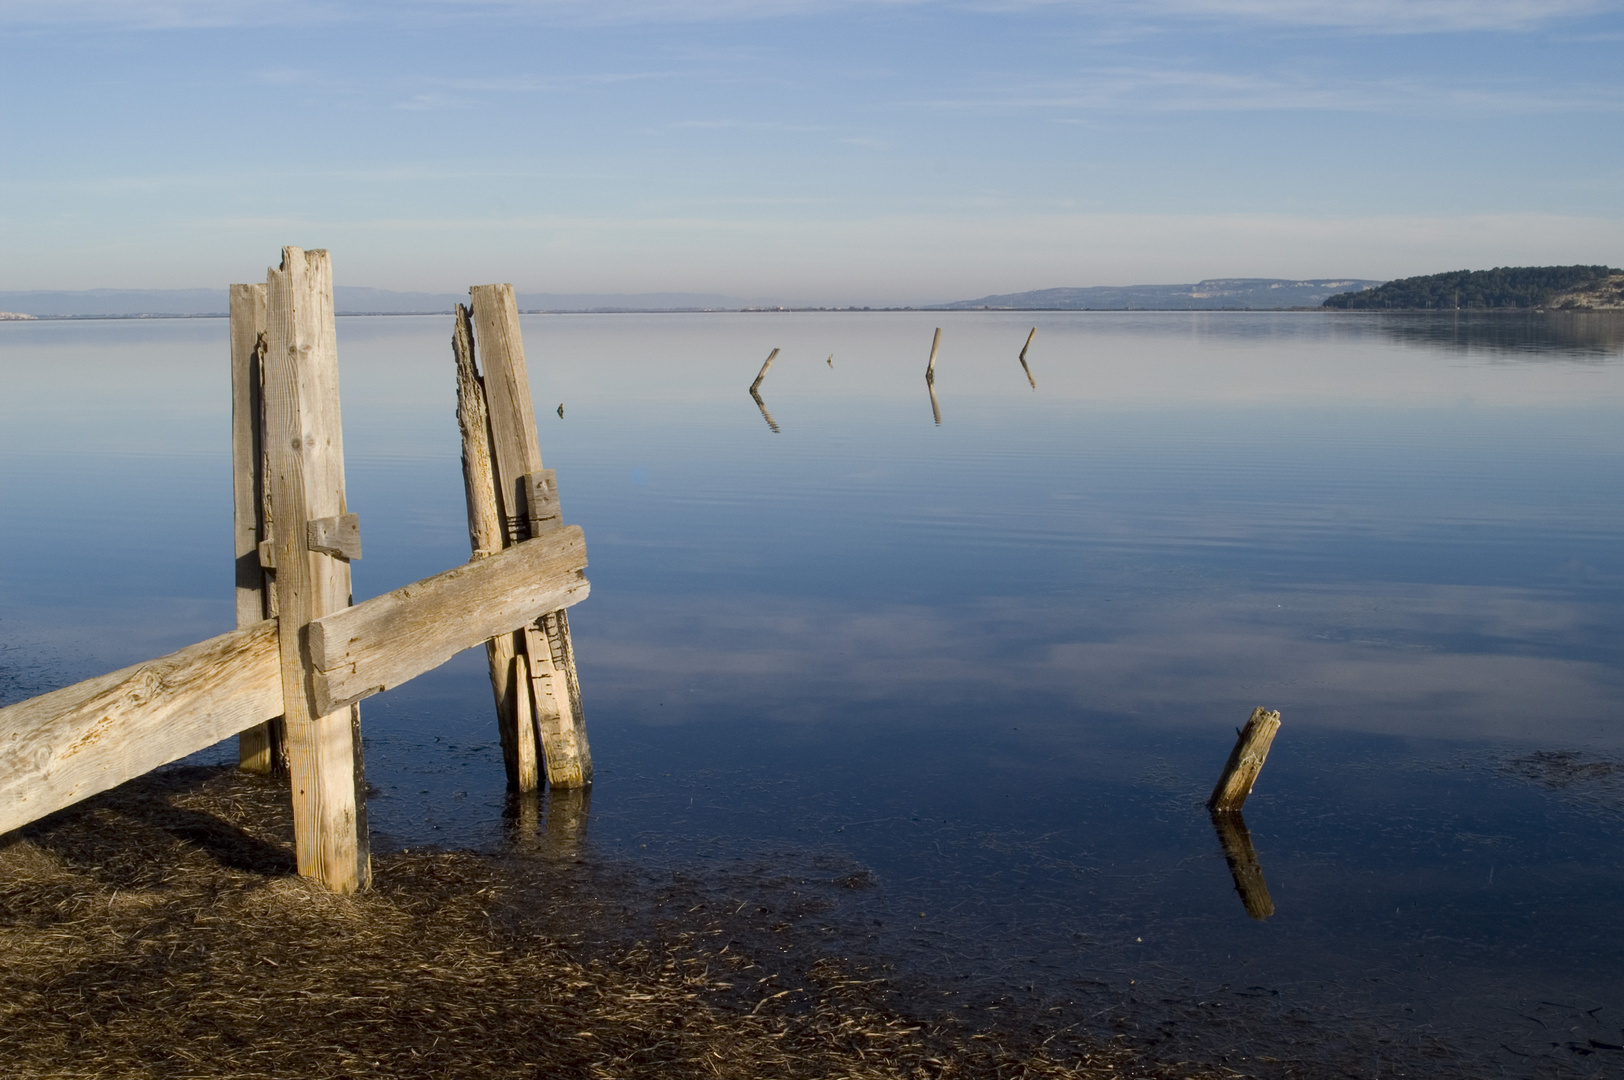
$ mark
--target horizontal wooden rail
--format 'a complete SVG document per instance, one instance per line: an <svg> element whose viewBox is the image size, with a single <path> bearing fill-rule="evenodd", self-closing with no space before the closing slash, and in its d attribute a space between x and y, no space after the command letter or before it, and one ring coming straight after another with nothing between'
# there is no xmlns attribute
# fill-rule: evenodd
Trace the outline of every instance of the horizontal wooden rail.
<svg viewBox="0 0 1624 1080"><path fill-rule="evenodd" d="M308 644L313 665L316 706L324 714L400 684L450 659L457 653L500 634L511 632L546 614L581 602L588 594L584 537L579 526L566 526L360 604L311 621Z"/></svg>
<svg viewBox="0 0 1624 1080"><path fill-rule="evenodd" d="M0 833L6 832L284 714L276 620L270 618L167 655L0 709Z"/></svg>

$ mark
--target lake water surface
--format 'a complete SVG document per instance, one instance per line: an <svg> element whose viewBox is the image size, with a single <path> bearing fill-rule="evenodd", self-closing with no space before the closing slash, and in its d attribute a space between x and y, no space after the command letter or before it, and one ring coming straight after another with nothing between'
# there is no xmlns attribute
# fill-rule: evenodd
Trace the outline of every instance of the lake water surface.
<svg viewBox="0 0 1624 1080"><path fill-rule="evenodd" d="M897 968L944 986L1054 1000L1056 1024L1123 1024L1180 1055L1265 1070L1268 1056L1335 1062L1340 1075L1624 1075L1624 322L1613 316L1430 316L1298 313L779 313L524 317L543 456L557 470L565 518L586 529L593 596L570 613L596 770L583 857L629 861L652 883L680 874L805 874L857 866L873 884L842 903ZM0 704L156 655L232 626L227 332L224 320L0 323ZM467 560L448 317L341 318L339 336L350 507L361 515L366 555L353 569L358 600ZM362 704L375 846L498 846L513 841L482 652ZM1249 918L1203 804L1240 726L1257 705L1281 710L1283 725L1245 818L1275 914ZM761 390L766 416L745 390L770 348L782 350ZM938 324L937 424L922 372ZM1015 358L1032 325L1032 389ZM196 760L235 760L229 744Z"/></svg>

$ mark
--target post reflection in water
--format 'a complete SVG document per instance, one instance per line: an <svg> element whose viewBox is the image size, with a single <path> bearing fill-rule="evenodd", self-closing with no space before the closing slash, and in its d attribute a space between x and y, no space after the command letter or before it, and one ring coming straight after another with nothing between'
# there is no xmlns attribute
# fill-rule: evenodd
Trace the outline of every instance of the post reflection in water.
<svg viewBox="0 0 1624 1080"><path fill-rule="evenodd" d="M753 388L749 391L752 398L753 398L770 429L775 433L780 433L780 428L768 410L763 399L757 390Z"/></svg>
<svg viewBox="0 0 1624 1080"><path fill-rule="evenodd" d="M934 379L932 374L927 373L926 381L935 424L940 427L942 420L938 400L934 385Z"/></svg>
<svg viewBox="0 0 1624 1080"><path fill-rule="evenodd" d="M553 859L571 859L579 856L585 841L590 810L591 792L590 787L567 789L549 788L545 793L537 791L511 793L504 809L504 823L510 849L517 853Z"/></svg>
<svg viewBox="0 0 1624 1080"><path fill-rule="evenodd" d="M1249 916L1258 920L1266 919L1275 912L1256 853L1240 811L1215 811L1210 815L1225 855L1237 891Z"/></svg>

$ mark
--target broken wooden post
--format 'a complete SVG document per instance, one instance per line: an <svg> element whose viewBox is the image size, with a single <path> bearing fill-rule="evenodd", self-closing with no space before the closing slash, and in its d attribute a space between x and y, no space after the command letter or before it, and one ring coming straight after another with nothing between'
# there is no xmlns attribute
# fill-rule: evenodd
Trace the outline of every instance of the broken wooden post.
<svg viewBox="0 0 1624 1080"><path fill-rule="evenodd" d="M1213 811L1211 817L1224 852L1236 890L1248 915L1253 919L1262 920L1274 914L1275 908L1267 888L1257 855L1240 811L1236 810L1227 812Z"/></svg>
<svg viewBox="0 0 1624 1080"><path fill-rule="evenodd" d="M1238 811L1249 794L1264 764L1273 739L1280 726L1280 712L1257 707L1253 712L1244 728L1239 731L1236 743L1230 754L1219 780L1208 801L1209 809L1222 812Z"/></svg>
<svg viewBox="0 0 1624 1080"><path fill-rule="evenodd" d="M754 396L759 388L780 350L779 348L773 348L750 387L750 392Z"/></svg>
<svg viewBox="0 0 1624 1080"><path fill-rule="evenodd" d="M504 528L504 544L512 545L561 527L555 479L542 465L515 297L510 283L471 287L472 326L482 368L498 509ZM591 783L592 770L567 615L562 607L517 632L515 654L524 658L535 724L549 785L560 788L581 787ZM521 743L516 743L514 783L519 790L528 790L522 772Z"/></svg>
<svg viewBox="0 0 1624 1080"><path fill-rule="evenodd" d="M458 304L452 341L457 370L458 420L462 438L462 458L472 559L478 560L502 551L506 535L499 506L485 391L475 360L473 330L469 307ZM518 649L515 633L505 632L486 640L487 660L509 788L520 791L532 790L538 782L536 767L536 738L532 723L521 719L514 665Z"/></svg>
<svg viewBox="0 0 1624 1080"><path fill-rule="evenodd" d="M926 377L927 382L933 383L934 379L934 366L936 359L940 341L941 333L941 328L937 327L935 332L927 366Z"/></svg>
<svg viewBox="0 0 1624 1080"><path fill-rule="evenodd" d="M262 564L259 546L267 539L266 518L268 495L264 481L262 369L265 325L265 285L232 285L229 290L232 405L232 439L236 597L236 625L242 629L275 615L274 592L270 589L269 572ZM279 716L239 734L239 764L246 771L266 774L286 772L285 726Z"/></svg>
<svg viewBox="0 0 1624 1080"><path fill-rule="evenodd" d="M277 519L270 541L274 557L283 696L293 803L298 871L343 894L367 887L371 876L358 710L350 705L326 713L317 706L308 631L312 621L351 605L349 562L343 555L310 549L306 523L346 515L335 330L330 266L326 251L286 247L281 266L267 271L264 398L267 479Z"/></svg>
<svg viewBox="0 0 1624 1080"><path fill-rule="evenodd" d="M1018 357L1020 363L1027 377L1032 388L1035 390L1035 382L1027 364L1026 355L1028 349L1035 335L1036 328L1034 326L1029 333L1029 335Z"/></svg>

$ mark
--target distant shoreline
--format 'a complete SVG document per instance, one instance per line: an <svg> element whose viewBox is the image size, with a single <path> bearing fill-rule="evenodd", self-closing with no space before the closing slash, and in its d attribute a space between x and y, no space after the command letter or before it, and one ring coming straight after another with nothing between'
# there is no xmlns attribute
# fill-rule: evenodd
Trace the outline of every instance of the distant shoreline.
<svg viewBox="0 0 1624 1080"><path fill-rule="evenodd" d="M1382 308L1344 309L1315 306L1270 308L1244 307L1186 308L1158 307L1083 308L1025 307L785 307L765 308L643 309L536 309L519 311L520 315L634 315L793 314L817 313L848 314L925 313L944 315L999 313L1053 314L1062 313L1131 314L1159 313L1166 314L1333 314L1341 316L1424 315L1467 315L1471 316L1609 314L1624 312L1624 307L1558 308ZM0 313L0 323L198 320L229 318L227 312L194 314L164 313L121 314L23 315L19 313ZM454 313L450 310L431 312L375 312L341 311L334 313L338 318L403 317L449 317Z"/></svg>

